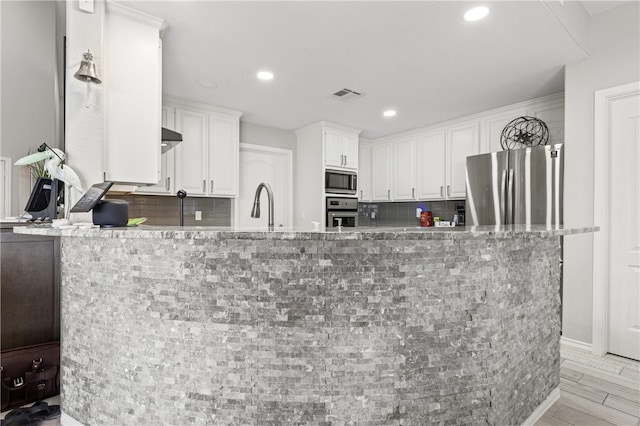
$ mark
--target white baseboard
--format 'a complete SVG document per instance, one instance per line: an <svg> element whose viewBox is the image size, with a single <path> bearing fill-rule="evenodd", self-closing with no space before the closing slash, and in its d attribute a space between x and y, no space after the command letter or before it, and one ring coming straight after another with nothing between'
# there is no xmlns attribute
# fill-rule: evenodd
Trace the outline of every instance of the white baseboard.
<svg viewBox="0 0 640 426"><path fill-rule="evenodd" d="M60 425L63 426L84 426L84 425L65 413L62 413L61 416L60 421Z"/></svg>
<svg viewBox="0 0 640 426"><path fill-rule="evenodd" d="M559 387L555 387L548 396L532 413L522 424L522 426L533 426L545 413L554 403L560 399L560 391Z"/></svg>
<svg viewBox="0 0 640 426"><path fill-rule="evenodd" d="M579 341L571 339L565 337L561 337L561 345L563 345L592 353L593 348L592 344L586 343Z"/></svg>

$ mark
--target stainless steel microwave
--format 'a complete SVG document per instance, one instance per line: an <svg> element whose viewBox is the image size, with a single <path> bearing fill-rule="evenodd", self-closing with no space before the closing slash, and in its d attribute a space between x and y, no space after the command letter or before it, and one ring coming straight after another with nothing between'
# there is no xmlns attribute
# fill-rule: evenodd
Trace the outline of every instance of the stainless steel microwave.
<svg viewBox="0 0 640 426"><path fill-rule="evenodd" d="M357 175L355 172L331 170L325 170L325 193L346 194L350 194L355 195L357 192Z"/></svg>

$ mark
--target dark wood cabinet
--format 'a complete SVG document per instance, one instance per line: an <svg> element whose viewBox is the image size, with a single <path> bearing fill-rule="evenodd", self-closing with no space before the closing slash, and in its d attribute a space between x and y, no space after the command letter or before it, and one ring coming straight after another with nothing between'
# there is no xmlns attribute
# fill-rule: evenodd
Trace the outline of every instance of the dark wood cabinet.
<svg viewBox="0 0 640 426"><path fill-rule="evenodd" d="M16 234L9 229L2 229L0 236L0 264L1 286L0 298L1 350L6 350L30 345L60 341L60 273L59 238L52 237Z"/></svg>

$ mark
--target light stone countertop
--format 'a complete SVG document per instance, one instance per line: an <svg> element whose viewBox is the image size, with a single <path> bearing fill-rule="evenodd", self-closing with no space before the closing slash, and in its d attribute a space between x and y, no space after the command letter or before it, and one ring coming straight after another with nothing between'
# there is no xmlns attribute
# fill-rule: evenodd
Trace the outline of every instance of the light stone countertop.
<svg viewBox="0 0 640 426"><path fill-rule="evenodd" d="M30 226L15 227L13 232L23 234L70 237L109 238L206 239L297 239L320 240L364 240L387 239L395 240L410 239L455 239L484 238L508 238L529 236L552 237L597 232L600 227L575 227L535 225L477 226L461 226L449 228L426 227L368 227L344 228L340 231L333 230L317 231L310 228L280 227L268 232L263 228L248 228L201 226L157 226L143 225L131 227L80 229L56 229L47 224L35 224Z"/></svg>

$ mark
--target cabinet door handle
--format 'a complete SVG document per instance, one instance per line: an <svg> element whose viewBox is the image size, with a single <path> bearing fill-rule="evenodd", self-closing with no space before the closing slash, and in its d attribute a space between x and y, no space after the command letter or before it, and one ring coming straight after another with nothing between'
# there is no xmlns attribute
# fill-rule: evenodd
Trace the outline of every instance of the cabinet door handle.
<svg viewBox="0 0 640 426"><path fill-rule="evenodd" d="M210 192L213 192L214 186L214 180L211 180L210 183Z"/></svg>
<svg viewBox="0 0 640 426"><path fill-rule="evenodd" d="M362 200L363 196L363 190L360 190L360 197Z"/></svg>
<svg viewBox="0 0 640 426"><path fill-rule="evenodd" d="M415 188L412 188L412 198L415 198Z"/></svg>
<svg viewBox="0 0 640 426"><path fill-rule="evenodd" d="M442 186L440 186L440 196L443 197L444 197L444 187Z"/></svg>
<svg viewBox="0 0 640 426"><path fill-rule="evenodd" d="M348 163L347 159L347 155L344 155L344 166L347 166L347 161Z"/></svg>
<svg viewBox="0 0 640 426"><path fill-rule="evenodd" d="M170 177L167 177L166 180L166 190L169 191L170 191Z"/></svg>
<svg viewBox="0 0 640 426"><path fill-rule="evenodd" d="M391 199L390 194L390 189L388 189L388 200L390 200Z"/></svg>
<svg viewBox="0 0 640 426"><path fill-rule="evenodd" d="M203 180L203 193L206 193L206 180Z"/></svg>
<svg viewBox="0 0 640 426"><path fill-rule="evenodd" d="M448 196L452 195L450 193L450 185L447 185L447 196Z"/></svg>

